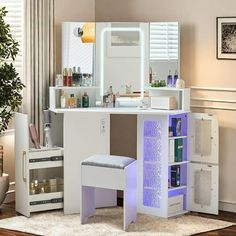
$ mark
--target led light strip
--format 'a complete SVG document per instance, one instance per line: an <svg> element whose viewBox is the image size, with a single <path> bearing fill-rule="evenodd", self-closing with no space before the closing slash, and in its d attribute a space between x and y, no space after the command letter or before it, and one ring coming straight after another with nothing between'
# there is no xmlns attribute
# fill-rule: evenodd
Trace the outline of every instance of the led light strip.
<svg viewBox="0 0 236 236"><path fill-rule="evenodd" d="M107 28L102 29L101 34L101 39L100 46L101 50L100 67L100 86L101 86L100 90L101 100L104 94L104 41L105 33L108 32L118 31L127 32L139 32L140 38L140 76L141 94L140 99L141 101L144 97L144 52L145 48L144 41L144 33L142 29L141 28L133 27L113 27L115 28L109 27L105 27Z"/></svg>

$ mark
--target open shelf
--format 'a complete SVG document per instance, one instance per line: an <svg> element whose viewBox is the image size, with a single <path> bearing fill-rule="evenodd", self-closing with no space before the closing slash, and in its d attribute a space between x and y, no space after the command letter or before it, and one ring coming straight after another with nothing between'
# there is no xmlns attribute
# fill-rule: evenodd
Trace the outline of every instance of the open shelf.
<svg viewBox="0 0 236 236"><path fill-rule="evenodd" d="M168 140L171 140L183 138L184 139L189 137L187 136L173 136L168 138L170 139Z"/></svg>
<svg viewBox="0 0 236 236"><path fill-rule="evenodd" d="M168 188L168 191L173 191L187 188L187 186L185 185L181 185L183 186L176 187L172 187Z"/></svg>
<svg viewBox="0 0 236 236"><path fill-rule="evenodd" d="M169 166L180 165L186 164L190 162L188 161L184 161L180 162L177 162L169 163Z"/></svg>

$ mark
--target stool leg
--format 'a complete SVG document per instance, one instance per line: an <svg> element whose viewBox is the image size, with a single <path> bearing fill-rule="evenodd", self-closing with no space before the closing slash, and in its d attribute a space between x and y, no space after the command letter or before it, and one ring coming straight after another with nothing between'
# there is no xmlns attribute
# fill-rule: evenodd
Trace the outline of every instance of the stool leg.
<svg viewBox="0 0 236 236"><path fill-rule="evenodd" d="M94 187L82 186L81 189L81 196L80 213L80 223L83 224L84 224L88 217L95 215L95 194L94 196L95 191Z"/></svg>
<svg viewBox="0 0 236 236"><path fill-rule="evenodd" d="M132 222L134 222L136 221L137 213L137 171L136 173L137 168L136 163L132 163L126 168L125 169L125 177L126 181L124 191L124 208L123 225L123 229L126 231L128 229L128 225Z"/></svg>

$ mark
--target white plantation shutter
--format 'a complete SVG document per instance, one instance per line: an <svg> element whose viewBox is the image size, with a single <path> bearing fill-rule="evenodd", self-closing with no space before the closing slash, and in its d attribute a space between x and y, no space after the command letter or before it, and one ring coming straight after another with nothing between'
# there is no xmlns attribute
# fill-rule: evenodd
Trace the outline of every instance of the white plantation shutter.
<svg viewBox="0 0 236 236"><path fill-rule="evenodd" d="M5 7L8 12L5 18L5 22L9 24L10 25L11 33L13 37L20 45L20 50L14 62L14 65L22 80L23 68L23 47L22 49L23 41L23 1L25 0L0 0L0 7L6 6Z"/></svg>
<svg viewBox="0 0 236 236"><path fill-rule="evenodd" d="M154 23L150 23L150 60L178 60L178 53L179 55L178 48L179 43L178 39L179 37L178 26L178 22L158 22Z"/></svg>

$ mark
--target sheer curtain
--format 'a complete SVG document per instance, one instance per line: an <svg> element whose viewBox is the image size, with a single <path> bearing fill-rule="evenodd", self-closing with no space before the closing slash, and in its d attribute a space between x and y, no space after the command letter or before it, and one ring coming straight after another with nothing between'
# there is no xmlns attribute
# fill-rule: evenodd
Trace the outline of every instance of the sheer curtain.
<svg viewBox="0 0 236 236"><path fill-rule="evenodd" d="M24 112L28 113L30 117L30 121L35 124L39 134L41 142L43 138L43 109L48 108L49 98L48 99L49 90L49 86L53 84L54 68L54 0L25 0L25 22L24 53L25 57L24 64L24 75L26 83L26 90L24 95L25 99Z"/></svg>

